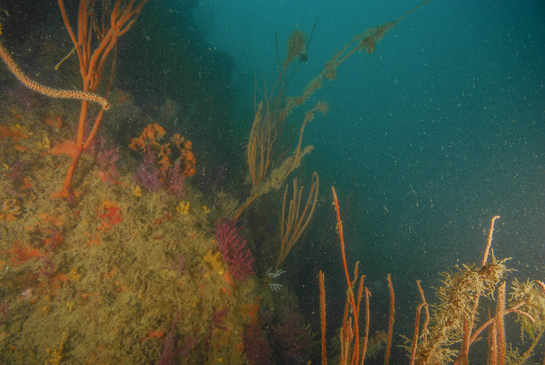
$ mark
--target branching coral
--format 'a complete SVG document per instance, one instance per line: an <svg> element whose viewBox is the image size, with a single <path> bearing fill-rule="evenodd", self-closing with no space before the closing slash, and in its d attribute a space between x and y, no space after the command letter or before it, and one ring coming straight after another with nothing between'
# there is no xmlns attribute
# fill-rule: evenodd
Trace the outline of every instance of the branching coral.
<svg viewBox="0 0 545 365"><path fill-rule="evenodd" d="M196 172L196 160L192 151L191 152L192 143L186 140L178 134L173 135L170 143L159 143L165 133L164 129L156 123L145 127L140 137L131 140L129 147L136 151L141 151L144 155L144 162L138 167L134 182L138 185L155 192L161 187L165 188L171 195L183 195L185 190L184 187L184 179L189 176L193 176ZM170 160L172 156L171 143L177 147L180 156L175 159L173 166Z"/></svg>
<svg viewBox="0 0 545 365"><path fill-rule="evenodd" d="M138 167L135 175L133 179L133 183L150 191L157 192L161 185L159 174L159 171L154 167L155 161L155 156L153 152L149 146L144 158L144 162Z"/></svg>
<svg viewBox="0 0 545 365"><path fill-rule="evenodd" d="M242 228L237 228L236 225L237 221L233 219L220 219L215 223L216 233L216 239L218 243L219 249L228 265L230 274L239 280L245 281L254 273L252 266L254 259L250 249L246 247L246 241L240 233Z"/></svg>
<svg viewBox="0 0 545 365"><path fill-rule="evenodd" d="M115 164L119 158L119 148L112 148L114 147L99 152L97 157L96 162L100 169L100 177L102 181L106 181L111 187L115 183L115 179L117 179L119 175Z"/></svg>
<svg viewBox="0 0 545 365"><path fill-rule="evenodd" d="M250 324L246 326L244 336L244 345L247 359L251 365L267 365L270 363L270 359L272 352L271 348L268 341L264 338L263 339L261 328L259 324Z"/></svg>
<svg viewBox="0 0 545 365"><path fill-rule="evenodd" d="M196 160L192 151L192 141L185 141L185 138L180 136L179 134L175 134L171 139L171 143L167 143L161 144L160 141L166 133L164 129L156 123L146 126L139 138L132 139L129 147L135 151L139 150L144 153L147 153L149 147L156 154L157 162L164 174L171 165L170 159L172 156L172 152L170 148L171 144L176 146L179 152L179 156L174 162L180 161L184 167L180 170L183 176L193 176L196 172Z"/></svg>
<svg viewBox="0 0 545 365"><path fill-rule="evenodd" d="M176 313L172 324L170 332L165 336L163 344L163 351L160 359L158 363L160 365L165 365L174 364L176 358L182 358L187 357L190 351L196 344L198 342L199 336L187 336L185 343L181 346L175 347L176 340L178 336L176 330L179 320L179 313Z"/></svg>
<svg viewBox="0 0 545 365"><path fill-rule="evenodd" d="M464 326L471 318L481 295L492 299L497 285L505 273L509 271L504 264L505 260L498 261L492 256L492 262L482 267L467 266L465 265L461 268L457 267L458 272L450 273L443 273L442 286L436 290L436 294L440 302L435 309L432 318L433 325L419 343L416 357L419 364L447 364L457 353L450 348L453 344L460 342L465 331Z"/></svg>
<svg viewBox="0 0 545 365"><path fill-rule="evenodd" d="M303 363L308 355L311 348L311 343L314 336L309 328L305 326L300 315L295 312L293 306L289 305L285 307L280 323L275 328L275 332L278 337L282 351L282 355L287 363Z"/></svg>
<svg viewBox="0 0 545 365"><path fill-rule="evenodd" d="M179 196L184 195L185 190L184 183L185 177L180 167L181 163L178 160L173 167L167 170L167 172L163 184L166 190L172 195L177 195Z"/></svg>
<svg viewBox="0 0 545 365"><path fill-rule="evenodd" d="M512 290L509 301L511 305L514 305L521 302L526 302L523 308L524 312L517 312L519 321L522 329L522 334L526 333L530 339L534 340L543 334L545 330L545 285L542 283L533 281L519 282L515 279L513 283Z"/></svg>
<svg viewBox="0 0 545 365"><path fill-rule="evenodd" d="M147 145L151 146L155 150L161 150L162 146L158 142L166 133L163 128L156 123L150 124L146 127L144 129L140 137L131 140L130 148L134 150L140 150L145 151Z"/></svg>

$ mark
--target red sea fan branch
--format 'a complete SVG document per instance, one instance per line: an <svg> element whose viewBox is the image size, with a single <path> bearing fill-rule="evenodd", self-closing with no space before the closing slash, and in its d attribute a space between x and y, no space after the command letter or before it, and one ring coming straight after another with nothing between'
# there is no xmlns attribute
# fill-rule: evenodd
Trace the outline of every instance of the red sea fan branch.
<svg viewBox="0 0 545 365"><path fill-rule="evenodd" d="M236 225L237 221L233 219L221 219L215 222L216 234L216 241L218 242L219 250L222 254L225 261L228 265L230 274L237 279L241 281L245 281L254 273L252 266L254 259L250 249L246 247L246 241L240 234L241 228L237 228Z"/></svg>

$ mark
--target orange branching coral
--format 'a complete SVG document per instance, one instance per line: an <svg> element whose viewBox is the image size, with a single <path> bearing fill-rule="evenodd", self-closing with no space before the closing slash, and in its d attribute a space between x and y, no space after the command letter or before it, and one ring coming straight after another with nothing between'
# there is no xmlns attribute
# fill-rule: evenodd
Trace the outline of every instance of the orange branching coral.
<svg viewBox="0 0 545 365"><path fill-rule="evenodd" d="M175 134L171 140L173 144L175 144L180 152L180 159L183 165L182 174L186 176L194 176L196 173L196 160L192 151L192 141L184 141L184 138L179 135L180 134Z"/></svg>
<svg viewBox="0 0 545 365"><path fill-rule="evenodd" d="M146 127L144 129L140 137L131 140L129 147L135 151L139 149L144 151L148 145L155 150L161 150L162 146L158 142L165 134L164 129L156 123L150 124Z"/></svg>
<svg viewBox="0 0 545 365"><path fill-rule="evenodd" d="M143 7L147 0L142 0L138 3L134 0L127 2L120 0L113 2L102 1L102 11L95 12L96 1L81 1L78 16L78 29L74 31L66 11L63 0L58 0L63 20L74 46L79 59L80 71L83 81L82 91L46 89L31 80L25 81L25 85L41 92L46 91L49 96L65 98L76 98L82 100L80 116L76 138L77 150L68 169L63 185L63 191L53 194L53 197L72 197L71 186L73 176L83 152L89 147L99 128L105 110L109 110L109 104L107 100L95 94L100 84L105 66L110 63L105 61L112 52L117 53L117 42L119 37L127 32L136 21ZM93 122L88 121L89 102L95 102L101 104L103 108ZM109 93L114 73L113 65L109 84L105 93L106 97ZM15 74L23 82L23 75ZM92 124L90 131L87 136L85 132ZM15 68L10 66L10 71L14 72Z"/></svg>
<svg viewBox="0 0 545 365"><path fill-rule="evenodd" d="M169 157L171 153L170 147L170 143L160 144L159 142L166 133L162 127L156 123L147 125L143 130L141 136L131 140L129 147L135 151L139 150L145 154L148 146L156 153L158 159L157 163L160 167L161 172L166 172L170 165Z"/></svg>
<svg viewBox="0 0 545 365"><path fill-rule="evenodd" d="M140 151L145 154L148 147L155 152L158 164L162 173L164 173L173 165L170 160L172 153L170 148L171 144L176 146L179 152L179 156L175 162L180 161L182 165L182 175L190 177L196 174L196 160L192 151L192 142L187 140L176 133L171 139L171 143L167 143L163 144L159 143L162 137L166 134L164 129L156 123L153 123L144 128L140 137L132 139L129 147L135 151Z"/></svg>

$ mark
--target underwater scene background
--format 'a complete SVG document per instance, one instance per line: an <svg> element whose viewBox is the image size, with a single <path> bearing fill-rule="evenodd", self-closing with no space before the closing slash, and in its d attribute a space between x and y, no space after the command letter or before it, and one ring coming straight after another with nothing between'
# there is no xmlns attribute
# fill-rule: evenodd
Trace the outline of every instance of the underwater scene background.
<svg viewBox="0 0 545 365"><path fill-rule="evenodd" d="M545 190L545 26L545 4L540 1L378 1L327 1L123 0L0 1L0 235L0 364L326 364L545 364Z"/></svg>

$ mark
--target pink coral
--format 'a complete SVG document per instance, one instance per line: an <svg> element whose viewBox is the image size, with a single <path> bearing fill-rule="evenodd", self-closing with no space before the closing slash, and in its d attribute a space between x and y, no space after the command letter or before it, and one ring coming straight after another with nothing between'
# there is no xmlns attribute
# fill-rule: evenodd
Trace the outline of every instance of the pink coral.
<svg viewBox="0 0 545 365"><path fill-rule="evenodd" d="M276 334L280 340L280 344L282 349L281 353L286 363L305 363L311 348L311 335L309 330L305 329L303 321L300 315L295 312L293 305L289 305L284 308L284 310L281 321L275 328Z"/></svg>
<svg viewBox="0 0 545 365"><path fill-rule="evenodd" d="M102 181L106 181L112 187L119 175L115 164L119 158L119 147L117 148L112 148L106 149L98 153L96 160L96 162L100 169L100 176Z"/></svg>
<svg viewBox="0 0 545 365"><path fill-rule="evenodd" d="M181 163L180 161L177 161L173 168L169 168L166 174L166 177L163 184L167 191L172 195L183 196L185 189L184 184L185 176L183 175L180 167Z"/></svg>
<svg viewBox="0 0 545 365"><path fill-rule="evenodd" d="M185 176L181 168L181 161L177 161L173 167L166 167L167 165L162 166L160 169L156 167L155 153L148 144L146 147L146 152L144 155L144 161L137 169L136 174L133 179L133 182L137 185L151 191L156 192L161 188L165 188L170 195L183 196L185 192L185 188L184 184ZM168 162L168 157L165 161L164 155L163 159L156 164L163 165L164 161Z"/></svg>
<svg viewBox="0 0 545 365"><path fill-rule="evenodd" d="M176 313L172 324L170 332L165 336L163 343L163 351L160 359L157 365L172 365L176 363L175 358L184 358L188 356L190 351L196 344L198 342L199 336L188 336L182 346L175 347L177 340L178 335L176 331L176 328L180 319L179 314L180 313Z"/></svg>
<svg viewBox="0 0 545 365"><path fill-rule="evenodd" d="M254 259L250 249L246 247L247 241L239 234L243 227L237 228L236 226L237 220L231 219L221 219L215 222L216 234L216 240L219 246L219 251L222 253L224 261L228 263L229 272L233 277L241 281L245 281L254 273L252 266Z"/></svg>
<svg viewBox="0 0 545 365"><path fill-rule="evenodd" d="M251 365L266 365L270 364L270 359L272 352L271 348L268 341L264 338L263 339L261 328L258 324L248 324L245 329L244 336L244 344L245 348L246 356L248 360Z"/></svg>
<svg viewBox="0 0 545 365"><path fill-rule="evenodd" d="M155 163L155 157L154 153L148 145L147 150L144 156L144 161L137 169L136 174L133 179L133 183L146 189L155 192L159 190L161 183L159 177L159 173L153 166Z"/></svg>

